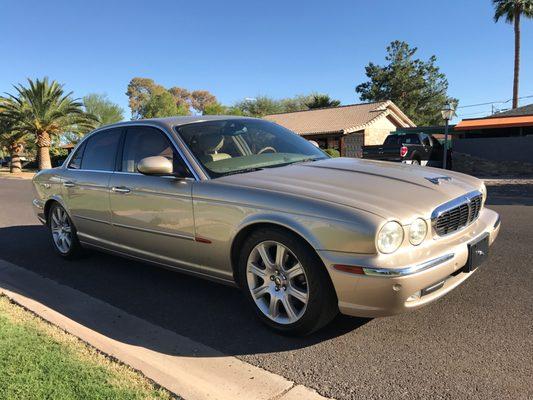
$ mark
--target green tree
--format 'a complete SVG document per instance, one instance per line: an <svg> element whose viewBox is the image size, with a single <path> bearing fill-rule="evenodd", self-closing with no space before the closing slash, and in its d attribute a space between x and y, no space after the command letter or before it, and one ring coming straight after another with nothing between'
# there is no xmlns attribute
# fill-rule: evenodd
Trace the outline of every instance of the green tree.
<svg viewBox="0 0 533 400"><path fill-rule="evenodd" d="M359 84L356 88L356 92L360 94L361 99L367 101L380 101L391 100L418 125L433 125L442 123L440 110L448 101L457 104L458 100L447 96L448 82L445 76L436 65L436 56L431 56L427 62L414 57L418 48L411 48L406 42L394 41L387 48L386 65L380 66L370 62L365 68L369 81Z"/></svg>
<svg viewBox="0 0 533 400"><path fill-rule="evenodd" d="M152 96L166 92L166 89L162 86L155 83L152 79L139 77L135 77L129 82L126 94L129 99L129 105L132 115L132 119L139 119L144 117L142 111Z"/></svg>
<svg viewBox="0 0 533 400"><path fill-rule="evenodd" d="M494 18L495 22L504 17L507 23L512 23L514 26L514 71L512 108L518 108L519 86L520 53L521 42L520 21L522 16L526 18L533 18L533 0L492 0L495 10Z"/></svg>
<svg viewBox="0 0 533 400"><path fill-rule="evenodd" d="M188 115L190 114L189 110L191 101L191 93L187 89L178 87L173 87L168 90L170 94L174 97L178 109L182 111L182 115ZM186 114L183 113L187 110Z"/></svg>
<svg viewBox="0 0 533 400"><path fill-rule="evenodd" d="M142 116L142 118L157 118L168 117L178 115L178 108L175 101L174 97L167 91L165 91L160 94L153 95L143 107L140 113Z"/></svg>
<svg viewBox="0 0 533 400"><path fill-rule="evenodd" d="M308 110L309 108L306 104L312 101L312 95L297 95L293 97L285 98L280 100L281 106L285 112L295 112L299 111Z"/></svg>
<svg viewBox="0 0 533 400"><path fill-rule="evenodd" d="M83 102L86 112L95 116L98 120L97 127L122 121L124 118L123 109L118 105L109 100L105 94L101 94L93 93L94 94L89 94L83 97Z"/></svg>
<svg viewBox="0 0 533 400"><path fill-rule="evenodd" d="M236 104L235 107L241 110L242 114L246 116L261 117L266 115L280 113L284 112L284 108L280 101L266 96L258 96L254 99L246 99Z"/></svg>
<svg viewBox="0 0 533 400"><path fill-rule="evenodd" d="M340 105L340 101L338 100L331 99L329 95L323 94L313 94L312 96L311 94L311 99L307 102L304 104L310 109L336 107Z"/></svg>
<svg viewBox="0 0 533 400"><path fill-rule="evenodd" d="M236 107L231 107L225 106L217 102L213 102L215 103L210 103L206 105L202 115L243 115L242 111Z"/></svg>
<svg viewBox="0 0 533 400"><path fill-rule="evenodd" d="M191 105L198 113L204 114L207 107L213 104L217 103L217 98L208 91L204 90L196 90L191 93L190 100Z"/></svg>
<svg viewBox="0 0 533 400"><path fill-rule="evenodd" d="M16 95L8 94L2 106L6 117L10 120L16 130L34 136L36 145L39 169L51 168L50 153L50 147L54 136L67 132L85 131L94 127L97 122L95 117L84 112L82 102L72 98L72 92L65 93L62 85L55 81L49 82L48 78L34 81L28 78L28 88L21 84L14 86Z"/></svg>

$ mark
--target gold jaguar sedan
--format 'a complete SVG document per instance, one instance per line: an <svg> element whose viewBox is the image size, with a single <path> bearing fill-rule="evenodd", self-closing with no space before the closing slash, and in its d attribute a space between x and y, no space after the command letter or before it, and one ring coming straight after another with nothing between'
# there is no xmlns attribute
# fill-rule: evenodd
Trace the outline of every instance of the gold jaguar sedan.
<svg viewBox="0 0 533 400"><path fill-rule="evenodd" d="M33 201L39 219L48 226L54 249L62 257L73 259L86 248L101 250L241 287L260 318L273 329L290 334L308 334L327 324L339 312L352 316L373 317L390 315L418 308L440 298L467 279L488 256L489 247L497 237L501 221L497 213L484 207L487 193L483 182L471 176L432 168L347 158L331 158L305 139L278 125L254 118L211 116L200 116L134 121L103 127L86 136L60 167L40 172L34 177L35 197Z"/></svg>

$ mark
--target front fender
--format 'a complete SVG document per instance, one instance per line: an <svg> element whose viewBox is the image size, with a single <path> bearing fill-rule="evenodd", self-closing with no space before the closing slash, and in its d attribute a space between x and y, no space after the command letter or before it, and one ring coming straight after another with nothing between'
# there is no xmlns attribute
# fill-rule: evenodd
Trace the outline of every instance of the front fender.
<svg viewBox="0 0 533 400"><path fill-rule="evenodd" d="M375 244L374 240L376 229L379 223L374 216L369 215L359 216L353 215L352 220L340 220L314 216L294 214L288 214L277 212L261 212L246 216L236 227L232 235L232 243L239 232L254 225L267 223L281 226L296 233L310 244L316 250L331 250L345 252L365 254L375 254Z"/></svg>

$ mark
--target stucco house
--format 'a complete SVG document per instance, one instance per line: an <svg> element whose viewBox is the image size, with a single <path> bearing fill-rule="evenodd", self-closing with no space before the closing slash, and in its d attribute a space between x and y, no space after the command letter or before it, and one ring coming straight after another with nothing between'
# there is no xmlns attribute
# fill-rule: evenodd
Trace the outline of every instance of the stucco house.
<svg viewBox="0 0 533 400"><path fill-rule="evenodd" d="M417 126L391 101L383 101L381 102L365 103L318 109L269 115L263 118L277 123L303 136L307 139L316 141L322 149L332 148L340 151L342 156L351 157L361 157L361 146L382 144L386 136L391 132L399 128L405 128Z"/></svg>

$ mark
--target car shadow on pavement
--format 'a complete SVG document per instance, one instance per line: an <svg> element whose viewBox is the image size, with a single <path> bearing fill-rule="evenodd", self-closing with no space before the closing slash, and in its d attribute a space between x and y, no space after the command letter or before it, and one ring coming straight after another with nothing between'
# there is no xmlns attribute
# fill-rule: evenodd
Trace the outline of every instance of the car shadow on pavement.
<svg viewBox="0 0 533 400"><path fill-rule="evenodd" d="M55 254L44 227L35 225L0 227L0 258L62 284L78 290L140 318L178 334L211 347L227 355L241 355L288 351L305 347L343 335L360 327L371 320L338 315L332 323L325 328L307 337L299 338L282 336L265 327L258 319L240 291L234 288L154 266L102 253L92 252L85 258L74 261L66 261ZM94 324L90 328L106 335L106 329L81 315L59 301L47 306L82 324ZM169 347L161 343L161 348L153 348L154 342L152 338L144 343L140 342L130 343L137 346L150 347L157 351L168 351ZM115 340L128 341L130 337L126 332Z"/></svg>

